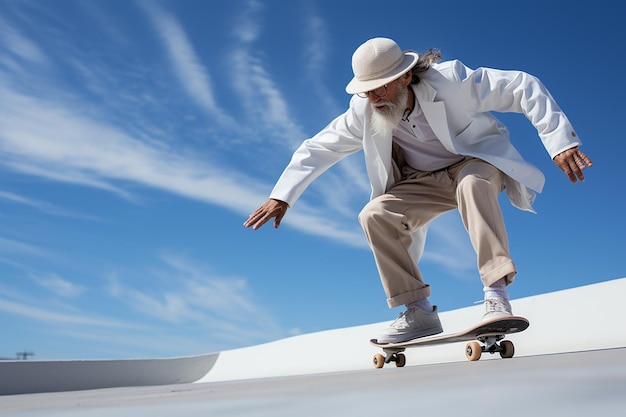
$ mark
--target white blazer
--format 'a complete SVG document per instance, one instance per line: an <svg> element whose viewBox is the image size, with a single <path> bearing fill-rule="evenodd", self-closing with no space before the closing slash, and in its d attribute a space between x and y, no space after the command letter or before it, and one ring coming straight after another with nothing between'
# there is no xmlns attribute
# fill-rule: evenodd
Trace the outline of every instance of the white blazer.
<svg viewBox="0 0 626 417"><path fill-rule="evenodd" d="M456 60L436 64L421 75L421 83L412 86L416 99L433 131L447 150L455 154L477 157L495 166L506 174L505 181L507 194L512 204L521 209L534 212L531 206L537 192L541 192L545 179L540 170L525 160L511 143L507 128L489 112L522 112L536 129L550 157L581 144L570 122L548 91L538 79L522 71L507 71L485 68L473 70ZM349 109L312 138L306 140L294 153L290 162L275 185L270 197L287 202L291 206L314 179L345 156L363 149L367 173L372 187L371 199L383 194L394 184L392 153L392 138L375 134L370 127L371 109L368 100L354 95L351 100ZM413 256L417 263L421 256L426 234L426 227L414 234Z"/></svg>

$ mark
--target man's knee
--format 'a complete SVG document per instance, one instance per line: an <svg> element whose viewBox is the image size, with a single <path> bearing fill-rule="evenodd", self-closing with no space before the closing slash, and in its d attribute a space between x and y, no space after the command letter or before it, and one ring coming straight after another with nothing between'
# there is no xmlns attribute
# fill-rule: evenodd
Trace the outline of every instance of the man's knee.
<svg viewBox="0 0 626 417"><path fill-rule="evenodd" d="M467 193L475 193L477 192L481 194L488 193L495 195L499 194L503 188L503 183L501 175L503 175L497 169L487 176L477 173L479 174L472 174L463 176L459 181L457 187L457 196Z"/></svg>
<svg viewBox="0 0 626 417"><path fill-rule="evenodd" d="M480 188L483 187L489 183L488 181L480 176L473 174L467 175L461 178L457 186L457 189L464 190L472 190L476 188Z"/></svg>
<svg viewBox="0 0 626 417"><path fill-rule="evenodd" d="M358 215L358 219L362 227L365 228L370 221L377 216L381 216L383 211L382 206L378 200L374 199L366 204L363 208Z"/></svg>
<svg viewBox="0 0 626 417"><path fill-rule="evenodd" d="M504 182L503 173L496 167L484 161L470 163L462 170L458 178L458 183L457 188L468 189L484 188L488 185L496 194L503 190Z"/></svg>

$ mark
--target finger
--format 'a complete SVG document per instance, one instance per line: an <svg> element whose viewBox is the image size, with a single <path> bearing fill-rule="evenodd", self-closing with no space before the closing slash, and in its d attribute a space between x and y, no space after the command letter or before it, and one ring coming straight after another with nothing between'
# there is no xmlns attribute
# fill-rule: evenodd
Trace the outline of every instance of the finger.
<svg viewBox="0 0 626 417"><path fill-rule="evenodd" d="M255 230L259 229L262 226L267 222L267 218L263 217L259 219L255 219L255 220L252 224L252 229Z"/></svg>
<svg viewBox="0 0 626 417"><path fill-rule="evenodd" d="M573 170L570 167L570 165L566 165L563 169L563 170L568 177L569 179L572 183L576 183L577 182L576 175L575 175Z"/></svg>
<svg viewBox="0 0 626 417"><path fill-rule="evenodd" d="M243 224L243 225L245 228L249 228L252 224L253 216L252 218L252 214Z"/></svg>
<svg viewBox="0 0 626 417"><path fill-rule="evenodd" d="M562 168L572 182L576 182L577 176L577 170L580 171L575 157L573 153L568 155L564 156L562 163Z"/></svg>
<svg viewBox="0 0 626 417"><path fill-rule="evenodd" d="M249 218L245 221L243 225L247 228L251 226L255 222L258 215L258 210L257 210L250 214Z"/></svg>
<svg viewBox="0 0 626 417"><path fill-rule="evenodd" d="M579 165L583 170L586 167L591 167L593 164L589 157L581 151L578 151Z"/></svg>
<svg viewBox="0 0 626 417"><path fill-rule="evenodd" d="M574 172L578 178L582 181L584 181L584 175L582 172L585 168L590 167L593 165L592 161L582 152L579 149L574 156L574 160L577 168L574 168Z"/></svg>
<svg viewBox="0 0 626 417"><path fill-rule="evenodd" d="M257 229L264 224L267 220L260 222L263 218L264 214L263 210L259 209L258 209L250 215L250 216L246 222L244 222L244 227L248 228L252 226L255 230Z"/></svg>
<svg viewBox="0 0 626 417"><path fill-rule="evenodd" d="M570 159L568 158L558 158L554 161L556 162L558 167L565 173L570 180L570 181L575 183L576 181L576 177L570 163Z"/></svg>
<svg viewBox="0 0 626 417"><path fill-rule="evenodd" d="M265 210L264 214L260 220L256 223L254 229L257 229L269 221L270 219L275 218L274 225L275 228L278 228L282 219L284 216L286 211L279 206L269 210Z"/></svg>
<svg viewBox="0 0 626 417"><path fill-rule="evenodd" d="M572 165L572 172L573 182L576 182L577 180L584 181L584 175L581 168L585 166L581 167L577 161L573 161L575 162Z"/></svg>
<svg viewBox="0 0 626 417"><path fill-rule="evenodd" d="M283 218L286 213L286 211L282 211L281 209L281 211L275 218L274 224L274 228L278 229Z"/></svg>

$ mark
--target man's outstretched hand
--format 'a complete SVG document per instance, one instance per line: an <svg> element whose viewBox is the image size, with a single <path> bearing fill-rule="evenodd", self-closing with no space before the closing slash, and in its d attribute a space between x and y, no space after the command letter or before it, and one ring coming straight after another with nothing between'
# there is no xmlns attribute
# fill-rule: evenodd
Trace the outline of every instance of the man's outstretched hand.
<svg viewBox="0 0 626 417"><path fill-rule="evenodd" d="M582 171L587 167L591 167L593 164L591 160L577 147L567 150L555 156L553 160L558 167L566 174L572 183L575 183L579 180L584 182L584 176Z"/></svg>
<svg viewBox="0 0 626 417"><path fill-rule="evenodd" d="M279 200L270 199L250 215L248 219L243 225L247 228L252 227L255 231L271 219L274 218L274 228L278 228L282 219L286 213L289 206L287 203Z"/></svg>

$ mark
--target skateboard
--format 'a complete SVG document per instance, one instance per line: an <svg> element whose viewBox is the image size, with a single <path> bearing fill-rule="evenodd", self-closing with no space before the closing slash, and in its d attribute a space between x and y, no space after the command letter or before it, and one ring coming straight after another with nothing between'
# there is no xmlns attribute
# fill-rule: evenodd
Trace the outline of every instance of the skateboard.
<svg viewBox="0 0 626 417"><path fill-rule="evenodd" d="M510 317L498 318L480 323L465 330L455 333L442 334L414 339L408 341L395 343L378 343L376 339L369 340L371 344L383 349L384 354L376 354L373 358L374 368L382 368L385 363L395 362L396 367L403 367L406 363L406 356L402 353L406 348L462 342L467 342L465 350L466 357L470 362L479 360L483 352L494 353L498 352L502 358L512 358L514 354L514 344L508 340L502 340L509 334L524 331L529 327L529 322L526 318L517 316Z"/></svg>

